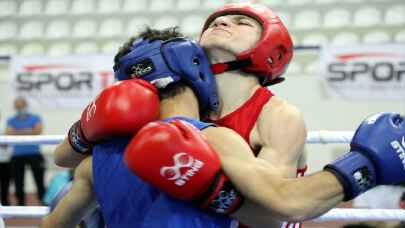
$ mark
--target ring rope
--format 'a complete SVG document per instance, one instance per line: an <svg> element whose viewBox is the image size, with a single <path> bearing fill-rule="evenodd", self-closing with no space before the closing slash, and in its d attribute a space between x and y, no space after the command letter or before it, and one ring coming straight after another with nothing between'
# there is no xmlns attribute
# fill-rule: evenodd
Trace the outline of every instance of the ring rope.
<svg viewBox="0 0 405 228"><path fill-rule="evenodd" d="M310 131L307 136L306 143L311 144L323 144L342 143L350 143L351 140L355 132L351 131Z"/></svg>
<svg viewBox="0 0 405 228"><path fill-rule="evenodd" d="M405 221L405 210L399 209L346 209L336 208L332 209L323 215L312 220L312 221L316 222L337 221L394 221L400 220ZM41 218L49 213L49 208L42 206L0 206L0 218Z"/></svg>
<svg viewBox="0 0 405 228"><path fill-rule="evenodd" d="M41 206L0 206L0 218L41 218L49 213L49 207Z"/></svg>
<svg viewBox="0 0 405 228"><path fill-rule="evenodd" d="M31 135L27 136L15 135L0 135L0 145L5 145L3 144L10 145L14 145L35 144L46 144L50 145L54 144L58 144L63 140L65 136L63 135Z"/></svg>
<svg viewBox="0 0 405 228"><path fill-rule="evenodd" d="M29 144L46 144L50 145L59 144L65 137L65 135L42 135L30 136L0 135L0 144L13 145L20 144L18 145ZM353 131L310 131L308 133L306 142L309 144L321 144L342 143L349 143L354 133Z"/></svg>
<svg viewBox="0 0 405 228"><path fill-rule="evenodd" d="M312 220L317 222L334 221L396 221L398 220L405 221L405 210L401 209L355 209L357 208L343 209L336 208L331 210L325 214L319 217Z"/></svg>

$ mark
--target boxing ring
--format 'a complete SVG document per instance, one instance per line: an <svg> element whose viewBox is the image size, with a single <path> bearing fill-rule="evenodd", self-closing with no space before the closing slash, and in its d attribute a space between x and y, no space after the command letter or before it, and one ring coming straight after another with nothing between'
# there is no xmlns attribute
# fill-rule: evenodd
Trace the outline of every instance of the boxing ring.
<svg viewBox="0 0 405 228"><path fill-rule="evenodd" d="M323 215L311 220L315 222L340 221L396 221L400 220L405 221L405 210L399 209L356 209L352 208L348 209L338 208L334 208ZM41 218L49 213L49 208L42 206L0 206L0 228L5 228L3 219L14 218ZM350 142L354 132L352 131L312 131L308 133L306 143L309 144L346 144ZM65 135L47 135L43 136L0 136L0 144L14 145L17 144L43 144L54 145L59 143L64 139Z"/></svg>

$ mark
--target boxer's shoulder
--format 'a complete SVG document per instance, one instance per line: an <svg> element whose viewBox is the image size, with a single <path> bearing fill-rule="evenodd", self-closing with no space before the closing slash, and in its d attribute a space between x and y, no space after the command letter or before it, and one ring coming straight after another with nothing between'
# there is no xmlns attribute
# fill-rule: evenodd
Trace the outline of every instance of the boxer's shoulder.
<svg viewBox="0 0 405 228"><path fill-rule="evenodd" d="M258 132L261 137L265 137L275 131L282 130L278 128L288 129L293 129L301 131L306 131L305 126L304 119L302 113L298 108L298 107L288 102L284 99L280 97L274 96L264 105L262 110L258 118L256 125Z"/></svg>
<svg viewBox="0 0 405 228"><path fill-rule="evenodd" d="M264 117L270 114L279 118L284 116L291 117L298 117L301 115L301 111L298 108L298 107L292 104L285 99L281 97L277 96L273 96L266 104L264 104L262 111L259 117Z"/></svg>
<svg viewBox="0 0 405 228"><path fill-rule="evenodd" d="M295 176L296 172L296 164L299 158L301 157L306 140L307 131L302 113L297 107L278 97L273 97L263 109L259 117L251 137L256 140L251 140L251 142L260 145L261 149L258 156L275 164L287 167L285 173L288 173L288 175Z"/></svg>

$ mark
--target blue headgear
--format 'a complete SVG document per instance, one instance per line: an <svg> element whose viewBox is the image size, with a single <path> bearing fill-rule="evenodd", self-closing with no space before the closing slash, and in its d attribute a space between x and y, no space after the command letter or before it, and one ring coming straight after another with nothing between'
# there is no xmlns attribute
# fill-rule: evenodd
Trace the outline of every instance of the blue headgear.
<svg viewBox="0 0 405 228"><path fill-rule="evenodd" d="M209 110L216 111L219 104L216 83L207 58L202 48L195 42L189 39L183 38L177 38L165 41L157 40L154 41L139 39L134 42L129 53L119 59L118 63L114 67L115 77L119 80L124 80L134 78L141 78L153 84L159 89L165 88L169 84L182 80L191 87L198 97L201 111L205 112Z"/></svg>

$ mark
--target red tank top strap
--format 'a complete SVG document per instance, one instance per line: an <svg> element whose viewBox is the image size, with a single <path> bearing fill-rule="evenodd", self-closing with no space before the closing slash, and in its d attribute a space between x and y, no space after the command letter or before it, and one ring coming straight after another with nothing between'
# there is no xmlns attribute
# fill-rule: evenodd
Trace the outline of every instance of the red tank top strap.
<svg viewBox="0 0 405 228"><path fill-rule="evenodd" d="M247 115L250 115L250 118L246 118L247 120L246 133L245 131L247 141L250 145L250 134L264 106L270 99L273 95L270 90L265 87L260 87L260 88L256 90L254 95L252 97L247 103L248 109L247 107L246 112L251 112Z"/></svg>

